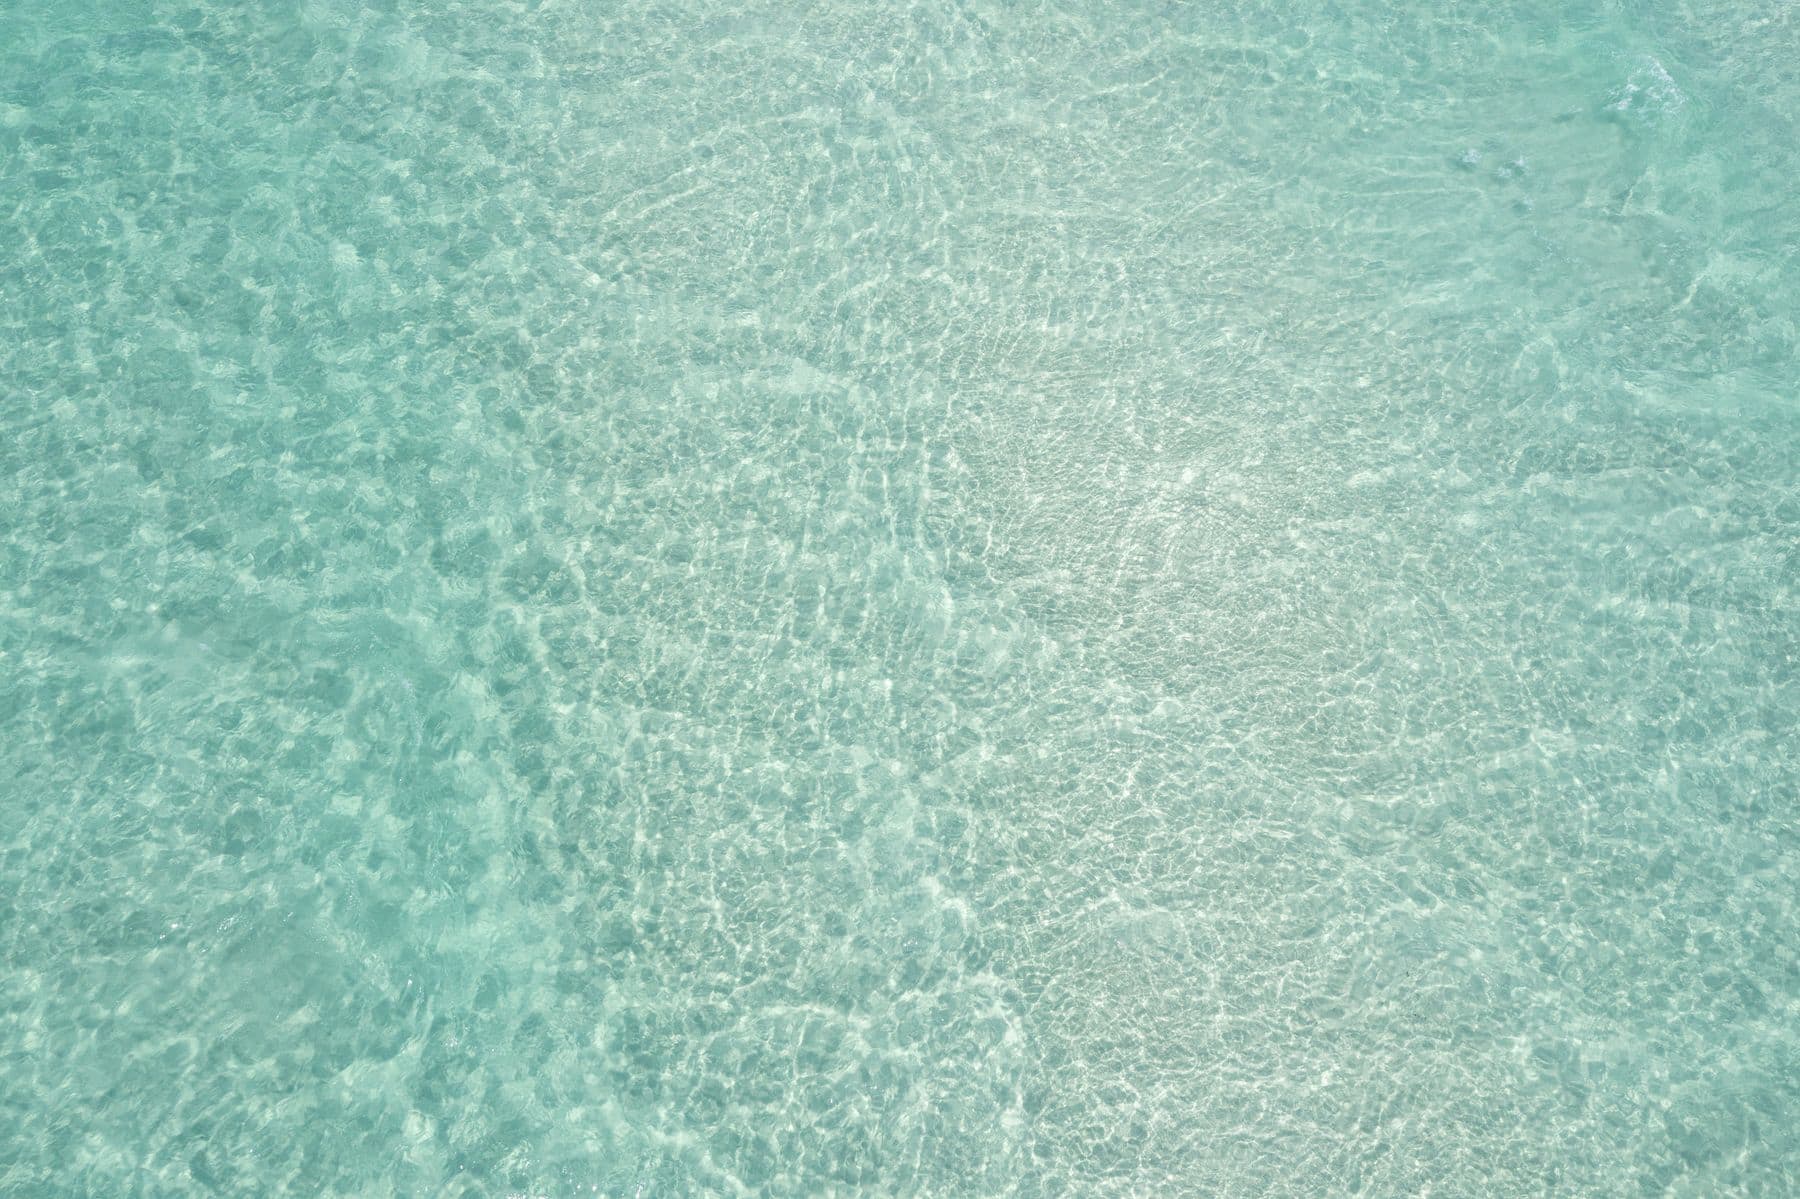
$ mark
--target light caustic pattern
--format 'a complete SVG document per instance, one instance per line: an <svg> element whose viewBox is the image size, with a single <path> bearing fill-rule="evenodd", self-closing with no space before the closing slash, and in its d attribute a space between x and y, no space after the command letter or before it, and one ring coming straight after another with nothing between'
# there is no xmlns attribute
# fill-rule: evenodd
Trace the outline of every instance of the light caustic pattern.
<svg viewBox="0 0 1800 1199"><path fill-rule="evenodd" d="M7 1194L1782 1195L1800 1187L1800 960L1796 960L1800 294L1800 26L1781 3L1198 4L303 3L11 0L0 37L0 1187Z"/></svg>

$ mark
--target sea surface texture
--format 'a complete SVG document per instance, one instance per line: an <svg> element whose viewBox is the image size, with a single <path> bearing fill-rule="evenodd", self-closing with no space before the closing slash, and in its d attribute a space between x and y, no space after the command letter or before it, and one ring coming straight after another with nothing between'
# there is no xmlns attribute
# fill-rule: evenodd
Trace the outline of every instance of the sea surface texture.
<svg viewBox="0 0 1800 1199"><path fill-rule="evenodd" d="M1787 0L752 3L747 0L0 0L0 1192L8 1195L885 1196L1775 1196L1800 1192L1800 14Z"/></svg>

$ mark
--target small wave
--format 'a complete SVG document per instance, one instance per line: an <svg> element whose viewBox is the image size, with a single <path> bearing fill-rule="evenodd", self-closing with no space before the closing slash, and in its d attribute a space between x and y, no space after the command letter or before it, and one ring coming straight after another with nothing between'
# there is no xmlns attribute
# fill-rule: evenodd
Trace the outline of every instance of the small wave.
<svg viewBox="0 0 1800 1199"><path fill-rule="evenodd" d="M1609 107L1615 111L1633 113L1650 118L1655 118L1675 113L1685 107L1688 99L1659 60L1652 56L1645 56L1621 88L1614 92Z"/></svg>

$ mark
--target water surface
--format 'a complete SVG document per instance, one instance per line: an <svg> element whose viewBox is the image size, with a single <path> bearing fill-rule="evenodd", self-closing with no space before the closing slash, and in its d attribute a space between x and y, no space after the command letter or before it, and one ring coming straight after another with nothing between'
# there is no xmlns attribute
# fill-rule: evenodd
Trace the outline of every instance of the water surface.
<svg viewBox="0 0 1800 1199"><path fill-rule="evenodd" d="M1800 204L1800 28L1786 5L1737 0L1559 3L855 4L10 0L0 10L0 1190L9 1194L884 1195L1779 1195L1800 1189L1800 807Z"/></svg>

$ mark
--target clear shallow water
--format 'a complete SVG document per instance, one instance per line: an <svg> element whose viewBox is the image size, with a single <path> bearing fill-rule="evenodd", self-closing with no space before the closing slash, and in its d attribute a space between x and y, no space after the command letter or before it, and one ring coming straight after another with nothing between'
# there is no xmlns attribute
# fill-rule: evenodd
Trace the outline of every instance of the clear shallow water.
<svg viewBox="0 0 1800 1199"><path fill-rule="evenodd" d="M0 1183L6 1194L243 1193L482 1194L1782 1194L1800 1187L1800 961L1796 948L1800 371L1800 26L1778 3L920 6L527 3L11 4L0 41Z"/></svg>

